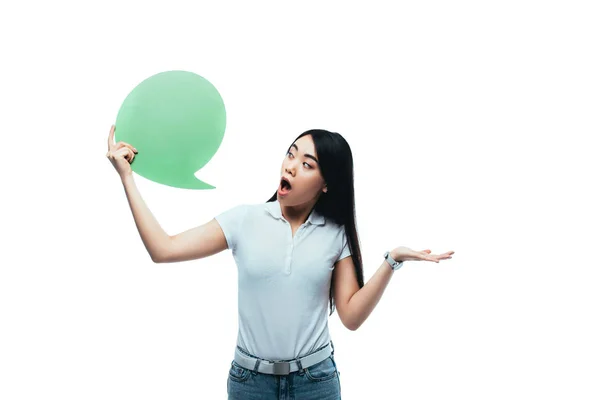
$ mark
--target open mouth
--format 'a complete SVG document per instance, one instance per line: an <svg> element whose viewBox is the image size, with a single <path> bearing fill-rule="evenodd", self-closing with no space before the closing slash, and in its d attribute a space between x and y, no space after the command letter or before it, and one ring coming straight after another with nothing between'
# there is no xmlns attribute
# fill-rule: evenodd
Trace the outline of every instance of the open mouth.
<svg viewBox="0 0 600 400"><path fill-rule="evenodd" d="M292 189L291 184L286 180L282 178L280 182L280 190L281 194L285 194L289 193Z"/></svg>

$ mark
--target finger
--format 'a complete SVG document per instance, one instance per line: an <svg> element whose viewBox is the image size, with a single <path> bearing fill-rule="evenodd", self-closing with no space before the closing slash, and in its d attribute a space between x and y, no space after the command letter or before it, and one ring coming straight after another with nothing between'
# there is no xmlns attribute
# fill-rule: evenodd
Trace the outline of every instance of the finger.
<svg viewBox="0 0 600 400"><path fill-rule="evenodd" d="M433 257L426 255L421 254L420 257L422 260L438 262L436 258L434 257Z"/></svg>
<svg viewBox="0 0 600 400"><path fill-rule="evenodd" d="M132 163L135 157L135 152L132 150L130 150L131 155L131 159L130 163Z"/></svg>
<svg viewBox="0 0 600 400"><path fill-rule="evenodd" d="M130 164L132 163L135 156L135 155L132 149L128 148L125 148L127 149L127 154L126 158Z"/></svg>
<svg viewBox="0 0 600 400"><path fill-rule="evenodd" d="M111 128L109 132L108 143L108 149L110 152L111 148L111 147L114 143L114 138L115 124L111 125Z"/></svg>
<svg viewBox="0 0 600 400"><path fill-rule="evenodd" d="M129 161L130 154L131 150L130 149L126 147L123 147L110 153L112 154L114 159L119 158L119 157L124 158Z"/></svg>
<svg viewBox="0 0 600 400"><path fill-rule="evenodd" d="M116 148L128 147L129 148L136 153L137 153L137 149L131 145L125 142L124 142L121 141L116 144Z"/></svg>
<svg viewBox="0 0 600 400"><path fill-rule="evenodd" d="M131 150L125 147L122 148L124 153L123 156L123 158L131 164L130 155Z"/></svg>

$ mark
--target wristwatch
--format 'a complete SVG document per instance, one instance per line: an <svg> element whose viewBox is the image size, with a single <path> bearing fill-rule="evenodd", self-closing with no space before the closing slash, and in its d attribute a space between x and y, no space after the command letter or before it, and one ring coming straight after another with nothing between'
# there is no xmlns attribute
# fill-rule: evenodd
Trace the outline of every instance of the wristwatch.
<svg viewBox="0 0 600 400"><path fill-rule="evenodd" d="M389 251L386 251L384 255L385 260L388 262L393 271L395 271L402 267L403 263L403 261L398 262L392 258Z"/></svg>

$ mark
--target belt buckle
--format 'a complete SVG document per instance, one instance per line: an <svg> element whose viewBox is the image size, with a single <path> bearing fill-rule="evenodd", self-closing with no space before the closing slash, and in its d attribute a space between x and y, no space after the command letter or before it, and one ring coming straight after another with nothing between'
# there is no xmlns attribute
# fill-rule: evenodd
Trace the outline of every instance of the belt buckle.
<svg viewBox="0 0 600 400"><path fill-rule="evenodd" d="M274 366L273 373L276 375L288 375L290 371L290 363L288 362L274 362L273 365Z"/></svg>

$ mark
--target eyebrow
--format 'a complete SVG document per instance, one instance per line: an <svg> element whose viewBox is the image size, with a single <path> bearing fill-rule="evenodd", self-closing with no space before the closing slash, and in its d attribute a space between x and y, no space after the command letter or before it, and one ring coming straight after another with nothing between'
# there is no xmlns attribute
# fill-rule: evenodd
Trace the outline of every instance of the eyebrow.
<svg viewBox="0 0 600 400"><path fill-rule="evenodd" d="M319 164L319 161L313 155L306 153L304 156L313 160L318 164ZM293 145L289 148L294 147L298 152L298 148L296 144L291 144Z"/></svg>

